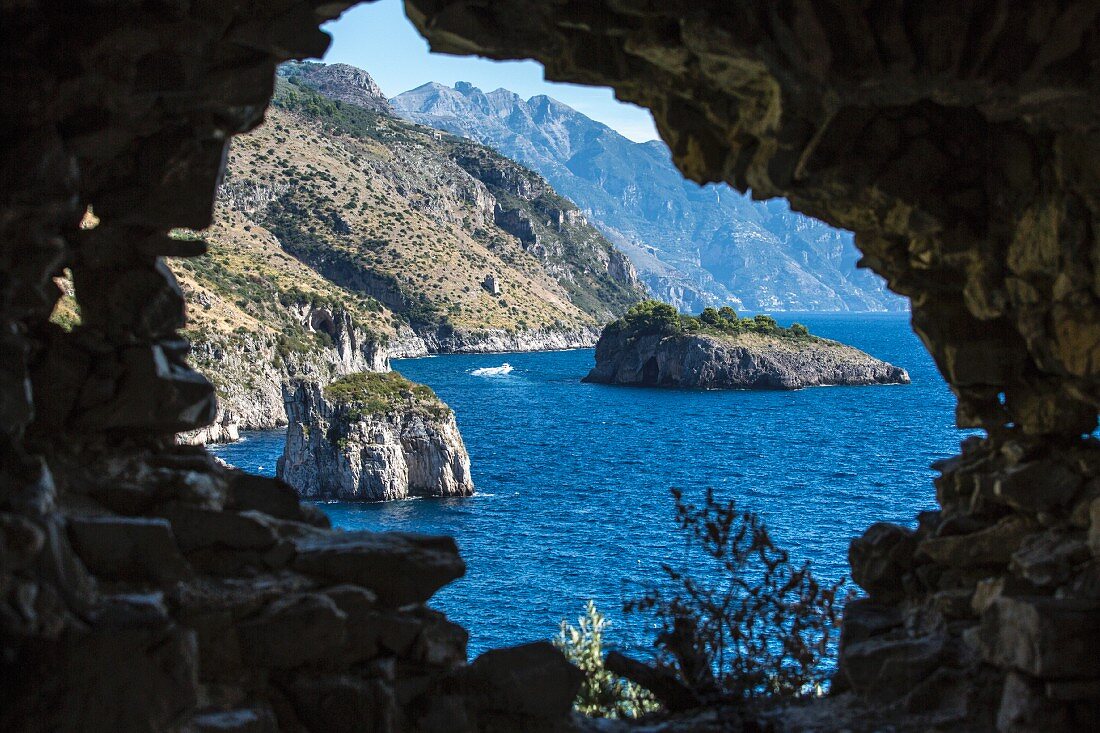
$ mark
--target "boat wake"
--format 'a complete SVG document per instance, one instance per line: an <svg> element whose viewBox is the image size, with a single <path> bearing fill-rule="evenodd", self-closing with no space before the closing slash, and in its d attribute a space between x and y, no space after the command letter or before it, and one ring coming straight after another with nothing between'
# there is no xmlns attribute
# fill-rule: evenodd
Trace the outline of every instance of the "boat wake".
<svg viewBox="0 0 1100 733"><path fill-rule="evenodd" d="M506 362L498 367L487 367L475 369L470 372L473 376L493 377L500 376L504 376L510 373L514 368Z"/></svg>

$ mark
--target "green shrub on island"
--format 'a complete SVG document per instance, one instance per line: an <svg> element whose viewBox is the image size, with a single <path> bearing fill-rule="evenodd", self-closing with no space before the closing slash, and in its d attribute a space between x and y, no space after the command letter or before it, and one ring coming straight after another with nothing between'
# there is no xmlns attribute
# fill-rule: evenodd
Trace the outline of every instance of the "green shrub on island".
<svg viewBox="0 0 1100 733"><path fill-rule="evenodd" d="M655 300L647 300L634 305L619 319L608 325L608 330L621 332L632 338L651 335L671 336L689 334L726 335L731 336L746 333L755 333L783 338L802 339L814 338L803 324L795 323L786 328L779 326L773 317L759 314L751 318L739 317L735 310L727 305L720 308L707 307L697 316L680 314L674 306Z"/></svg>
<svg viewBox="0 0 1100 733"><path fill-rule="evenodd" d="M349 416L354 419L369 415L382 415L400 408L413 410L429 417L440 418L450 414L450 408L442 402L430 387L410 381L399 373L391 371L382 373L360 372L341 377L324 388L324 394L327 400L333 404L345 406L349 409Z"/></svg>
<svg viewBox="0 0 1100 733"><path fill-rule="evenodd" d="M553 643L568 659L584 673L584 680L574 704L575 711L588 716L611 718L636 718L646 713L658 710L660 706L656 699L644 688L612 673L605 667L603 655L603 637L610 624L596 607L594 601L588 600L584 615L579 617L577 625L573 626L562 620L559 635Z"/></svg>
<svg viewBox="0 0 1100 733"><path fill-rule="evenodd" d="M637 335L662 334L672 335L682 331L682 318L676 308L669 304L655 300L647 300L636 304L627 310L623 317L609 324L608 328L616 328Z"/></svg>

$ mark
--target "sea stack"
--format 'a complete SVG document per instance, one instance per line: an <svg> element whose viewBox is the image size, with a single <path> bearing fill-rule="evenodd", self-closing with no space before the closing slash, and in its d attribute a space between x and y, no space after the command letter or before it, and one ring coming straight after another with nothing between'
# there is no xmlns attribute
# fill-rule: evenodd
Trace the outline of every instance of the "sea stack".
<svg viewBox="0 0 1100 733"><path fill-rule="evenodd" d="M418 497L449 497L473 495L469 458L452 411L427 386L414 383L395 372L375 373L365 372L348 375L325 387L307 381L285 388L288 425L285 451L277 466L277 476L296 488L301 497L326 500L381 501Z"/></svg>
<svg viewBox="0 0 1100 733"><path fill-rule="evenodd" d="M850 346L813 336L803 326L779 327L771 317L740 318L730 309L706 309L700 317L682 316L670 305L649 301L633 307L624 317L606 326L596 346L596 365L582 381L607 384L708 389L767 389L790 390L813 386L844 385L907 384L911 381L906 370L875 358Z"/></svg>

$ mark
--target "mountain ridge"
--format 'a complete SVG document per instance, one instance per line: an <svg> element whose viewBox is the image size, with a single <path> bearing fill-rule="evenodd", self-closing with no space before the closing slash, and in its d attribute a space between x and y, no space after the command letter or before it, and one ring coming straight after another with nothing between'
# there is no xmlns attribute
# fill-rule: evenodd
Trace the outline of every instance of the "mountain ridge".
<svg viewBox="0 0 1100 733"><path fill-rule="evenodd" d="M284 387L304 380L323 384L353 372L387 370L389 357L423 356L428 353L538 350L592 346L602 325L645 296L628 259L592 227L580 211L536 174L480 144L397 118L369 74L355 68L294 64L282 68L264 125L232 141L211 227L201 232L177 231L177 237L207 241L208 254L169 263L190 303L185 334L192 343L191 362L215 384L220 404L215 428L180 438L189 442L231 440L239 430L271 428L286 424ZM72 308L58 314L58 323L79 328L79 312ZM328 88L331 98L313 89L305 79Z"/></svg>
<svg viewBox="0 0 1100 733"><path fill-rule="evenodd" d="M757 202L725 185L688 183L673 165L667 147L657 140L638 144L548 95L535 95L527 100L508 90L483 91L464 81L452 87L431 81L389 100L397 112L409 119L479 141L537 171L561 193L574 201L611 241L628 254L651 292L685 310L697 310L703 306L728 304L754 311L775 310L866 311L905 310L905 301L889 293L880 279L854 266L859 257L850 234L837 231L820 222L791 212L784 202Z"/></svg>

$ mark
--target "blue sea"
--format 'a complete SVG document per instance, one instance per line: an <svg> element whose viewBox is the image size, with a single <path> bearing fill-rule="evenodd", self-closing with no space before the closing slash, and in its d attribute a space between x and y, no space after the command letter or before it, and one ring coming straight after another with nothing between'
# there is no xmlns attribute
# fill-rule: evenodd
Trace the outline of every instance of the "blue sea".
<svg viewBox="0 0 1100 733"><path fill-rule="evenodd" d="M712 486L720 498L761 513L776 540L797 560L810 560L818 576L833 581L847 574L847 543L876 520L912 525L917 512L935 507L930 462L956 453L964 433L953 426L954 399L903 314L782 315L779 322L802 321L816 334L851 344L910 371L911 386L813 388L794 392L669 390L583 384L579 381L593 365L593 350L497 355L452 355L394 362L393 367L411 379L430 385L454 410L471 458L477 496L465 499L321 505L339 528L447 533L456 537L468 567L466 576L438 593L432 604L469 629L471 655L488 648L554 637L563 618L574 622L589 598L613 621L607 642L629 650L647 646L652 632L643 618L622 615L622 604L658 575L661 562L682 563L686 545L673 528L671 486L696 499ZM281 433L251 433L240 443L214 448L224 460L248 470L272 476L284 440ZM515 369L508 375L478 376L470 372L507 362Z"/></svg>

